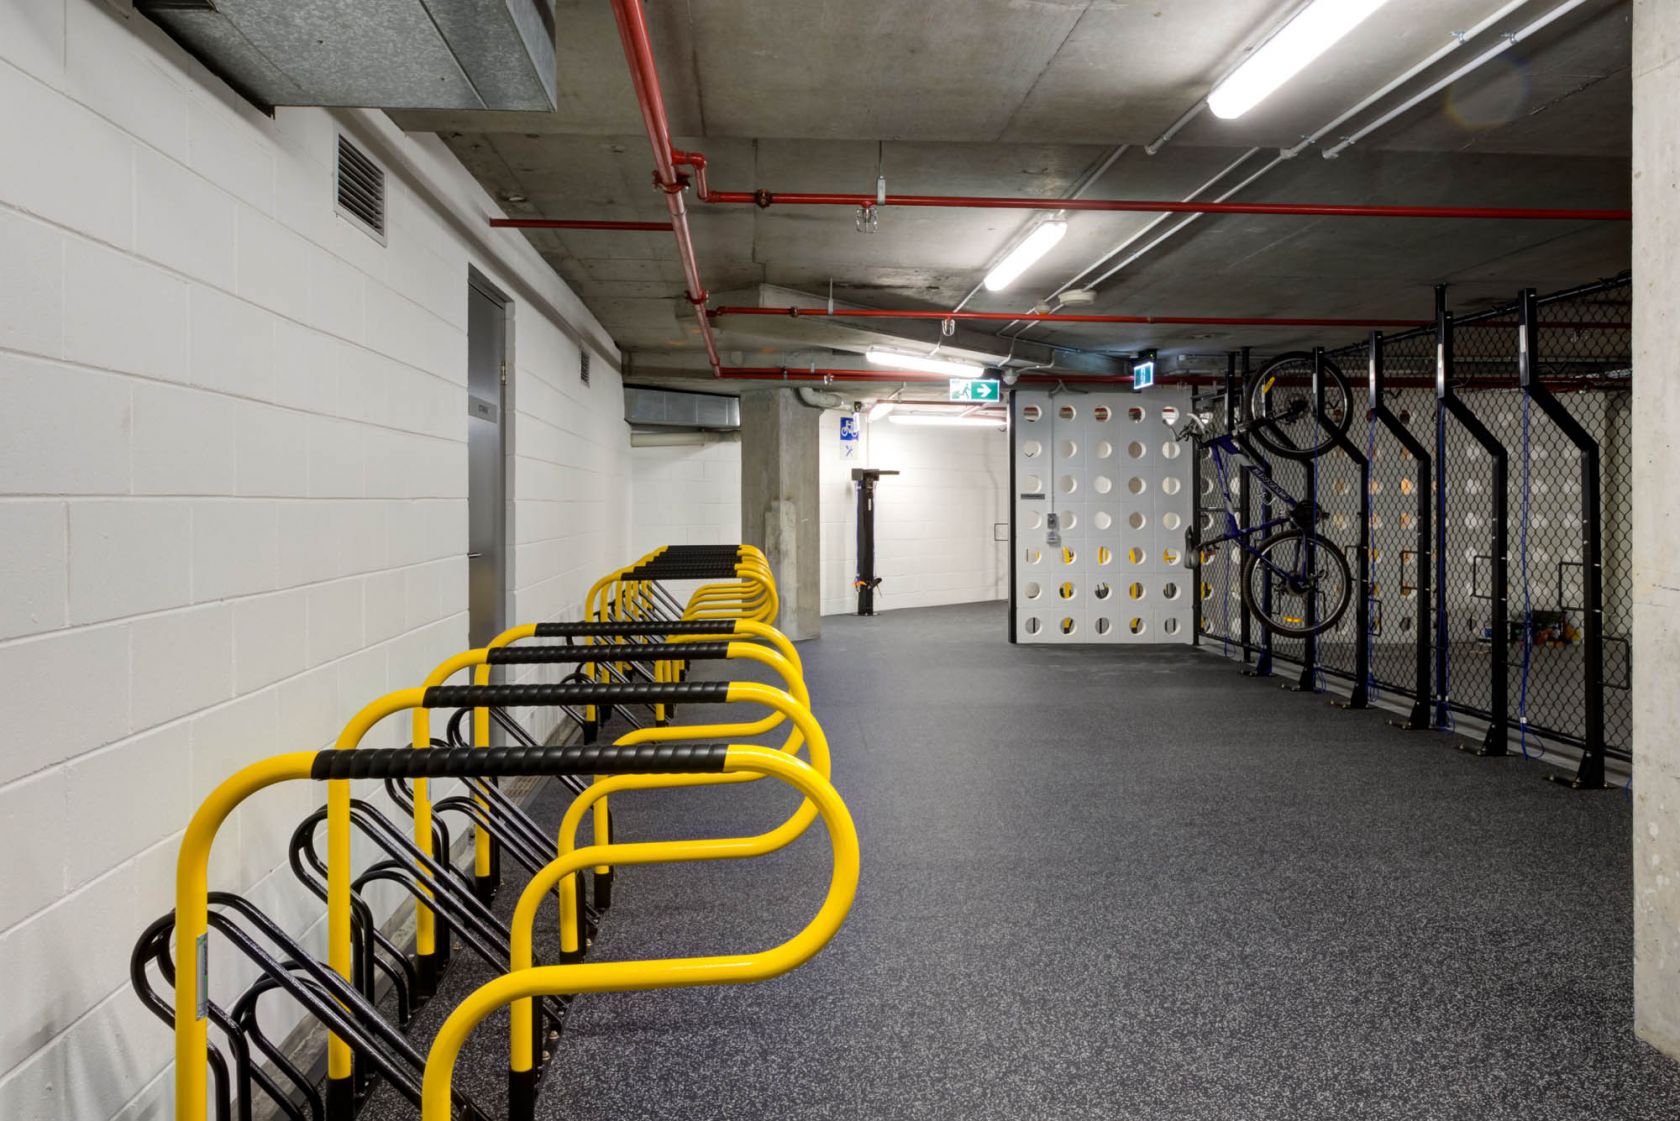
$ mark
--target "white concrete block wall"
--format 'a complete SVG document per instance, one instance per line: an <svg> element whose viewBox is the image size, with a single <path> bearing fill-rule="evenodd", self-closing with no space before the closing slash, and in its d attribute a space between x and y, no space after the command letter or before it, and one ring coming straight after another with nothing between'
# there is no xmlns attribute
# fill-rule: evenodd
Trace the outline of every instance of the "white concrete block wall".
<svg viewBox="0 0 1680 1121"><path fill-rule="evenodd" d="M167 1117L170 1033L137 1002L126 981L127 954L143 926L170 908L178 832L204 792L242 763L278 750L323 747L358 706L387 689L411 683L466 642L466 284L474 266L512 297L509 601L513 619L546 618L575 610L590 580L628 555L629 452L611 340L522 238L483 229L495 207L433 137L405 137L380 115L281 109L272 119L247 107L146 21L97 0L0 0L0 469L0 557L8 582L0 604L0 812L0 954L0 1116L10 1121ZM291 830L321 793L294 783L253 798L221 832L212 866L215 886L246 892L301 933L319 922L319 906L294 884L282 851ZM333 213L330 169L340 127L391 167L385 246ZM593 385L580 383L576 336L593 341ZM218 988L241 973L225 953L212 962ZM373 743L399 742L395 726L377 730Z"/></svg>
<svg viewBox="0 0 1680 1121"><path fill-rule="evenodd" d="M676 544L733 544L741 542L741 447L738 439L724 439L709 444L635 447L630 452L631 478L631 522L630 555L638 557L659 547Z"/></svg>
<svg viewBox="0 0 1680 1121"><path fill-rule="evenodd" d="M882 421L864 423L856 458L842 459L839 437L840 412L830 411L821 418L822 612L829 615L855 612L856 598L852 585L856 562L856 494L849 472L856 466L901 471L880 481L876 514L876 574L884 580L876 595L876 610L998 600L1007 598L1008 541L994 541L994 527L1008 521L1008 440L1002 429L913 427Z"/></svg>

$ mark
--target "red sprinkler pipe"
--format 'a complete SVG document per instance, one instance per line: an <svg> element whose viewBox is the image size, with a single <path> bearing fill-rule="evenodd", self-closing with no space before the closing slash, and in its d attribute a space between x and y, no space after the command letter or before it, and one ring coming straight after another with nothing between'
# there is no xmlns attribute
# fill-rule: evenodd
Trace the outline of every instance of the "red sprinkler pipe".
<svg viewBox="0 0 1680 1121"><path fill-rule="evenodd" d="M613 0L613 10L644 124L655 159L654 183L664 194L687 286L686 297L693 307L713 373L722 366L711 322L706 312L708 294L701 279L683 197L688 178L676 172L667 113L664 106L641 0Z"/></svg>
<svg viewBox="0 0 1680 1121"><path fill-rule="evenodd" d="M836 309L785 307L747 307L725 306L711 311L712 316L774 316L875 319L1055 322L1154 325L1240 326L1356 328L1361 327L1407 328L1428 326L1431 321L1351 318L1213 317L1173 316L1137 316L1053 313L1041 314L996 312L949 312L929 310Z"/></svg>
<svg viewBox="0 0 1680 1121"><path fill-rule="evenodd" d="M1255 203L1149 200L1032 198L973 196L887 195L883 205L909 207L1216 214L1291 216L1508 220L1630 221L1632 211L1603 209ZM783 193L760 190L749 192L706 192L696 196L711 204L753 204L765 209L774 204L873 208L880 203L876 196L861 194Z"/></svg>
<svg viewBox="0 0 1680 1121"><path fill-rule="evenodd" d="M666 222L629 221L573 219L492 218L489 225L494 228L561 229L614 231L673 231L673 224Z"/></svg>

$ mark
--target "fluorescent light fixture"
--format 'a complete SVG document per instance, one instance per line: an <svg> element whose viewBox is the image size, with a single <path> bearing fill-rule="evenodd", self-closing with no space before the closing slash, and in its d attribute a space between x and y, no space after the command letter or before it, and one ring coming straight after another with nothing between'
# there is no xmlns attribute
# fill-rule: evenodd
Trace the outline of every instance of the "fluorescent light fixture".
<svg viewBox="0 0 1680 1121"><path fill-rule="evenodd" d="M986 290L996 292L1006 288L1061 240L1067 229L1067 222L1060 220L1050 220L1042 223L1023 241L988 273L983 282Z"/></svg>
<svg viewBox="0 0 1680 1121"><path fill-rule="evenodd" d="M977 427L1000 428L1006 427L1002 417L996 418L967 414L936 414L895 412L888 417L889 423L905 425L937 427Z"/></svg>
<svg viewBox="0 0 1680 1121"><path fill-rule="evenodd" d="M888 399L882 399L876 401L867 413L868 422L874 422L893 412L896 407L896 402Z"/></svg>
<svg viewBox="0 0 1680 1121"><path fill-rule="evenodd" d="M932 356L906 353L880 347L870 347L866 352L866 358L871 364L946 375L951 377L974 378L984 374L985 367L976 363Z"/></svg>
<svg viewBox="0 0 1680 1121"><path fill-rule="evenodd" d="M1206 102L1215 115L1226 120L1238 118L1264 100L1377 10L1387 0L1314 0L1213 89Z"/></svg>

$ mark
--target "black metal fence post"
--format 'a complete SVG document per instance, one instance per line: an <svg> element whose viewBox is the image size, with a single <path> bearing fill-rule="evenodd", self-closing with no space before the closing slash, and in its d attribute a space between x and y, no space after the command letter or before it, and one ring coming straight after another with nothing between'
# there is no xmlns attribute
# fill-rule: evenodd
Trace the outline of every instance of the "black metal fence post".
<svg viewBox="0 0 1680 1121"><path fill-rule="evenodd" d="M1336 433L1335 443L1358 469L1359 489L1359 508L1356 568L1355 638L1353 676L1349 697L1345 702L1333 702L1338 708L1363 709L1370 706L1371 584L1371 471L1369 458L1349 437L1345 431L1339 430L1324 417L1321 391L1314 394L1321 425ZM1343 406L1352 410L1353 401L1345 401Z"/></svg>
<svg viewBox="0 0 1680 1121"><path fill-rule="evenodd" d="M1316 692L1318 652L1317 636L1309 633L1302 641L1302 665L1299 677L1292 689L1299 692ZM1322 424L1323 412L1323 376L1324 348L1314 347L1310 389L1315 418ZM1309 509L1316 510L1318 505L1318 476L1317 463L1315 459L1307 464L1304 472L1306 485L1303 501ZM1317 598L1309 592L1303 605L1303 615L1308 628L1318 624ZM1316 548L1310 539L1304 542L1308 573L1316 572ZM1317 531L1317 516L1310 529Z"/></svg>
<svg viewBox="0 0 1680 1121"><path fill-rule="evenodd" d="M1446 358L1450 343L1446 306L1447 285L1441 284L1435 286L1436 352L1436 426L1434 511L1435 515L1434 566L1435 594L1435 726L1443 729L1452 727L1450 692L1450 630L1447 600L1447 542L1446 493L1448 476L1446 435L1447 413L1444 403L1446 384Z"/></svg>
<svg viewBox="0 0 1680 1121"><path fill-rule="evenodd" d="M1249 676L1260 677L1271 676L1273 669L1273 646L1271 630L1261 627L1259 654L1252 670L1246 671ZM1246 404L1248 384L1252 376L1251 348L1241 348L1241 382L1238 395L1238 424L1246 423L1248 419ZM1246 465L1237 472L1241 489L1242 525L1254 525L1251 498L1253 488L1250 469ZM1248 652L1253 646L1253 635L1250 614L1245 608L1241 613L1241 635L1246 661ZM1262 591L1262 606L1266 614L1270 616L1272 595L1270 579L1265 579ZM1260 515L1263 521L1271 518L1271 498L1262 487ZM1240 579L1240 565L1237 569Z"/></svg>
<svg viewBox="0 0 1680 1121"><path fill-rule="evenodd" d="M1489 456L1491 499L1489 670L1490 699L1487 731L1475 753L1485 756L1502 756L1508 754L1509 666L1509 540L1508 451L1457 393L1453 383L1455 364L1453 315L1438 304L1437 396L1440 406L1458 422ZM1444 532L1447 522L1445 502L1446 464L1442 462L1439 474L1443 485L1439 520ZM1443 691L1443 704L1450 706L1450 683ZM1445 645L1452 638L1445 628L1438 640ZM1474 579L1475 567L1473 562L1471 596L1475 596Z"/></svg>
<svg viewBox="0 0 1680 1121"><path fill-rule="evenodd" d="M1429 614L1432 604L1433 511L1434 500L1430 453L1411 433L1404 423L1388 409L1384 398L1383 337L1381 331L1373 331L1369 338L1368 401L1371 413L1401 444L1418 465L1415 564L1416 569L1415 666L1414 704L1406 720L1396 725L1406 730L1423 730L1431 728L1432 703Z"/></svg>
<svg viewBox="0 0 1680 1121"><path fill-rule="evenodd" d="M1519 299L1518 375L1520 388L1529 402L1539 407L1581 453L1581 561L1583 576L1583 681L1584 741L1579 765L1570 785L1578 789L1599 789L1605 785L1602 545L1599 444L1539 379L1539 308L1536 290L1524 288ZM1524 619L1524 627L1532 627L1532 620Z"/></svg>

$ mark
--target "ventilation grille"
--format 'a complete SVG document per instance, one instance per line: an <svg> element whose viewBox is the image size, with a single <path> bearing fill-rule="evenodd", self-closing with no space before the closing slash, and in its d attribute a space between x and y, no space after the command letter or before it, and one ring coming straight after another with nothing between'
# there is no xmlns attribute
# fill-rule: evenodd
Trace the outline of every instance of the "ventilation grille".
<svg viewBox="0 0 1680 1121"><path fill-rule="evenodd" d="M337 204L341 212L356 220L382 241L385 235L385 173L374 161L341 134L338 139L336 179Z"/></svg>
<svg viewBox="0 0 1680 1121"><path fill-rule="evenodd" d="M590 353L585 349L580 348L580 363L579 370L581 382L585 385L590 384Z"/></svg>

